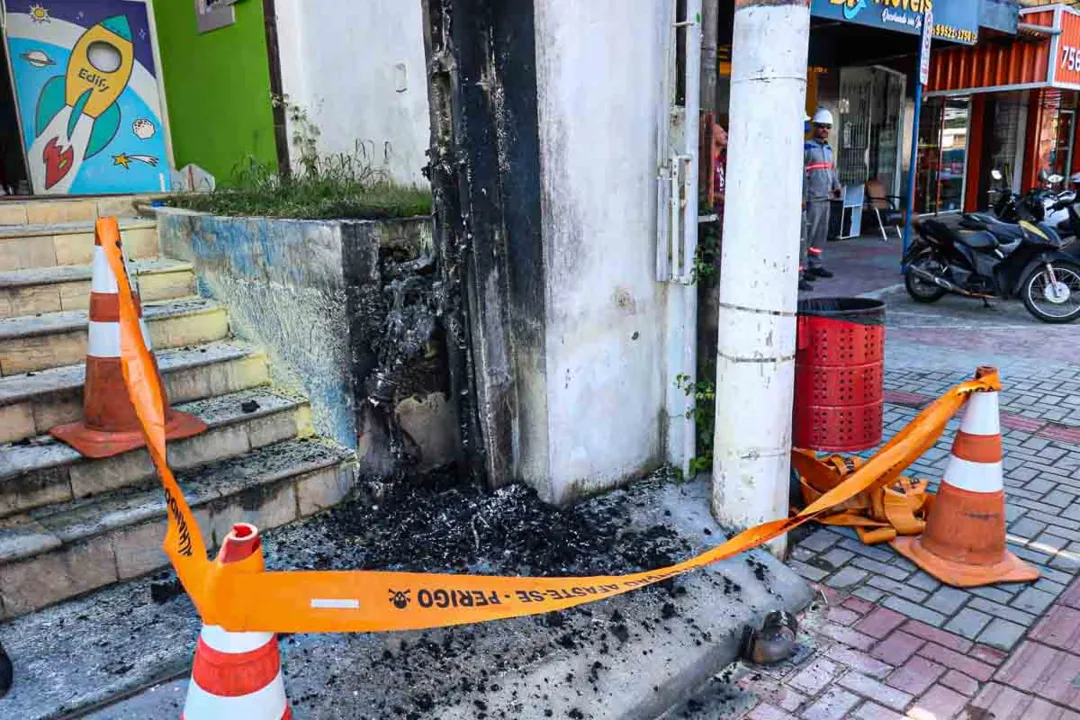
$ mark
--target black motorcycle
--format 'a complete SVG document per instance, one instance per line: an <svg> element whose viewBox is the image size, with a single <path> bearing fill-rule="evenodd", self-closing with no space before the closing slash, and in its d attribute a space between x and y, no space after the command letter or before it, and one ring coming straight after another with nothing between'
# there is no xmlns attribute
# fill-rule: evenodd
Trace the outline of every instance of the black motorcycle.
<svg viewBox="0 0 1080 720"><path fill-rule="evenodd" d="M1019 296L1030 313L1041 321L1049 323L1068 323L1080 317L1080 266L1076 258L1063 251L1061 238L1050 226L1022 220L1014 226L987 215L965 215L958 225L951 225L938 219L928 218L914 222L918 235L905 257L905 286L912 299L921 303L933 303L949 293L985 300Z"/></svg>
<svg viewBox="0 0 1080 720"><path fill-rule="evenodd" d="M1022 220L1037 223L1049 220L1048 213L1052 212L1051 206L1060 201L1067 199L1075 203L1076 195L1075 191L1056 192L1052 189L1063 181L1063 177L1059 175L1049 175L1044 171L1040 172L1038 178L1039 182L1026 193L1022 195L1012 190L1004 180L1004 175L996 168L991 171L991 178L998 183L998 187L990 189L991 209L998 220L1007 223L1018 223Z"/></svg>

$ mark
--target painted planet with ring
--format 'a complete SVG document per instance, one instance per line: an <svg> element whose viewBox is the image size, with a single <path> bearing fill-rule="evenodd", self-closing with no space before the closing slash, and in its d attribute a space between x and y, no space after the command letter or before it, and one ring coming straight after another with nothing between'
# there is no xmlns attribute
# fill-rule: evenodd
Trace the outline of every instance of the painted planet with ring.
<svg viewBox="0 0 1080 720"><path fill-rule="evenodd" d="M40 50L33 50L22 53L19 57L34 67L39 68L55 65L55 61L50 58L46 53Z"/></svg>

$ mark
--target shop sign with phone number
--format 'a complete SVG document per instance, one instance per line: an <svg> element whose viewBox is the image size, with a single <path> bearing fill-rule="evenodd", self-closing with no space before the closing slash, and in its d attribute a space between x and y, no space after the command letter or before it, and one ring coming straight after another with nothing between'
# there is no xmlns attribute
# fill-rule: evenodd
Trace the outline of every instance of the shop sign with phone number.
<svg viewBox="0 0 1080 720"><path fill-rule="evenodd" d="M885 0L811 0L811 14L817 17L849 22L916 35L921 34L923 13L931 8L934 16L934 39L971 45L978 41L979 17L979 0Z"/></svg>

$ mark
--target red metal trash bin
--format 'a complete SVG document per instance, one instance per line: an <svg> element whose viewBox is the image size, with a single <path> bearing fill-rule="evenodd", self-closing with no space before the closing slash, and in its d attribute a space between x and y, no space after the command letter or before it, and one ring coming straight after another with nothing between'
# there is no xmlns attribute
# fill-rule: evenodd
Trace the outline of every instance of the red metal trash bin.
<svg viewBox="0 0 1080 720"><path fill-rule="evenodd" d="M885 305L882 301L856 298L817 298L800 301L798 306L795 396L793 412L793 442L795 446L822 452L856 452L873 448L881 443L883 436Z"/></svg>

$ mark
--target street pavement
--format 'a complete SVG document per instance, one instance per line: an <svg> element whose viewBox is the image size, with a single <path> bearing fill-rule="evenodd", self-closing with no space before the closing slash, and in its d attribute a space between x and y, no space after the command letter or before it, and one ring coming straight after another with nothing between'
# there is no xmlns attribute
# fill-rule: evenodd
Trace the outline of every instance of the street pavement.
<svg viewBox="0 0 1080 720"><path fill-rule="evenodd" d="M1043 325L1028 315L1019 302L997 302L987 309L980 302L950 297L930 306L911 303L899 282L899 244L864 239L829 244L825 261L838 277L817 282L813 297L861 295L883 299L887 305L886 438L901 428L925 405L955 383L971 377L976 365L997 365L1004 385L1001 397L1009 549L1041 570L1038 582L962 590L944 586L886 546L865 546L849 528L820 528L794 543L789 564L819 590L818 602L802 616L801 651L792 661L771 668L737 664L715 680L741 699L742 711L727 716L756 720L882 718L1001 720L1080 719L1080 472L1080 327ZM940 442L911 467L911 474L938 482L948 461L955 420Z"/></svg>

